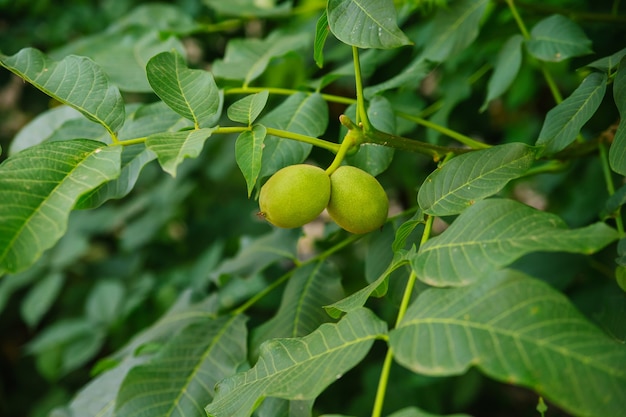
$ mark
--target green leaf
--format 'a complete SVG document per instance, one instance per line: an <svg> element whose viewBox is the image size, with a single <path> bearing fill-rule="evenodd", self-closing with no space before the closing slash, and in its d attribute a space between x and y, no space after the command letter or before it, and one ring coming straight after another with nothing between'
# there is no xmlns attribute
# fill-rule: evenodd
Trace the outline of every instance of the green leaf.
<svg viewBox="0 0 626 417"><path fill-rule="evenodd" d="M379 94L386 91L399 88L408 89L413 89L418 87L424 79L432 70L432 64L420 56L419 56L407 65L396 75L378 84L368 86L364 88L364 95L366 99L373 99Z"/></svg>
<svg viewBox="0 0 626 417"><path fill-rule="evenodd" d="M246 361L246 339L245 316L228 316L193 324L183 330L166 344L150 362L133 368L128 374L121 385L116 403L115 416L141 415L157 417L165 417L178 416L182 417L205 416L203 407L212 400L216 383L226 377L234 374L238 366Z"/></svg>
<svg viewBox="0 0 626 417"><path fill-rule="evenodd" d="M204 409L210 417L248 417L258 400L264 397L274 397L297 400L314 399L328 386L361 361L377 338L386 333L386 324L367 309L359 309L347 315L336 324L323 324L316 331L305 337L270 340L262 345L259 359L255 366L248 371L237 374L219 383L214 401Z"/></svg>
<svg viewBox="0 0 626 417"><path fill-rule="evenodd" d="M0 207L0 265L0 271L18 272L28 267L59 239L64 235L67 225L67 219L78 198L83 194L97 187L104 182L115 178L119 175L121 147L113 146L90 140L73 140L69 141L48 142L29 148L12 156L0 165L0 199L3 203Z"/></svg>
<svg viewBox="0 0 626 417"><path fill-rule="evenodd" d="M341 277L336 267L328 261L307 264L297 269L288 282L283 294L281 303L274 317L264 323L254 330L251 343L252 349L255 353L261 343L266 340L283 337L300 337L309 334L323 323L329 321L329 317L322 307L342 298L344 293L341 284Z"/></svg>
<svg viewBox="0 0 626 417"><path fill-rule="evenodd" d="M221 113L222 99L211 73L207 71L187 68L184 58L177 52L163 52L151 58L146 67L148 81L155 92L166 104L176 112L186 118L193 121L196 128L205 127L213 127L217 122Z"/></svg>
<svg viewBox="0 0 626 417"><path fill-rule="evenodd" d="M327 6L327 15L330 31L343 43L361 48L370 48L391 49L412 43L400 29L397 25L397 17L395 7L392 0L329 0Z"/></svg>
<svg viewBox="0 0 626 417"><path fill-rule="evenodd" d="M234 39L228 42L223 60L214 61L212 71L215 77L234 80L241 80L246 86L263 73L272 59L280 57L290 52L306 48L310 42L310 37L308 33L291 33L279 31L274 31L265 39Z"/></svg>
<svg viewBox="0 0 626 417"><path fill-rule="evenodd" d="M596 69L600 71L609 73L616 69L620 63L620 62L626 55L626 47L620 50L609 56L601 58L592 62L592 63L585 65L588 67Z"/></svg>
<svg viewBox="0 0 626 417"><path fill-rule="evenodd" d="M42 318L49 310L59 294L65 281L65 276L59 272L52 272L40 280L31 288L21 304L21 313L22 317L28 326L32 328L37 325Z"/></svg>
<svg viewBox="0 0 626 417"><path fill-rule="evenodd" d="M314 43L314 59L316 63L319 68L323 68L324 60L323 50L330 30L328 23L327 11L324 9L321 15L316 24L316 32Z"/></svg>
<svg viewBox="0 0 626 417"><path fill-rule="evenodd" d="M319 93L308 95L304 93L297 93L292 95L266 115L259 120L264 126L314 137L318 137L324 133L328 125L328 105ZM284 167L303 162L310 152L313 145L289 139L269 135L265 140L263 152L262 167L259 178L264 178Z"/></svg>
<svg viewBox="0 0 626 417"><path fill-rule="evenodd" d="M269 90L265 90L260 93L249 95L237 101L230 106L227 111L228 117L233 121L245 124L246 125L251 125L256 119L265 107L269 96Z"/></svg>
<svg viewBox="0 0 626 417"><path fill-rule="evenodd" d="M543 154L551 155L563 149L575 140L582 127L593 115L600 105L606 91L607 75L603 73L593 72L585 78L576 90L567 98L548 112L537 142L537 146L545 146Z"/></svg>
<svg viewBox="0 0 626 417"><path fill-rule="evenodd" d="M617 232L603 223L597 223L578 229L568 229L564 221L554 214L539 211L516 201L504 199L489 199L480 201L465 210L442 234L431 239L421 246L417 255L412 260L412 266L419 279L434 286L449 286L468 285L509 264L527 253L543 251L559 251L590 254L599 250L618 238Z"/></svg>
<svg viewBox="0 0 626 417"><path fill-rule="evenodd" d="M290 1L282 2L276 5L276 0L266 0L262 1L254 0L231 0L227 1L221 0L203 0L203 3L220 14L226 15L246 17L275 17L288 15L292 7Z"/></svg>
<svg viewBox="0 0 626 417"><path fill-rule="evenodd" d="M478 35L481 21L489 3L489 0L459 0L444 8L440 8L435 16L430 22L428 28L422 36L427 40L424 51L422 52L421 59L439 62L443 62L448 58L462 51L474 41Z"/></svg>
<svg viewBox="0 0 626 417"><path fill-rule="evenodd" d="M487 87L487 95L480 111L484 111L487 107L488 103L494 99L500 97L510 86L516 78L522 62L522 54L521 45L523 41L522 35L517 34L510 37L504 44L500 50L495 63L493 72L489 80Z"/></svg>
<svg viewBox="0 0 626 417"><path fill-rule="evenodd" d="M393 413L387 417L471 417L466 414L461 414L445 415L445 416L438 414L432 414L424 411L415 407L408 407Z"/></svg>
<svg viewBox="0 0 626 417"><path fill-rule="evenodd" d="M458 214L474 203L497 193L511 180L520 177L528 170L535 160L535 149L522 143L515 142L472 152L457 156L429 175L420 188L418 195L418 204L426 214L437 216L444 216Z"/></svg>
<svg viewBox="0 0 626 417"><path fill-rule="evenodd" d="M161 100L156 102L140 106L136 111L130 114L124 126L120 131L119 136L119 140L134 139L149 136L156 133L169 132L177 132L183 130L191 130L194 126L193 122L177 113L170 108Z"/></svg>
<svg viewBox="0 0 626 417"><path fill-rule="evenodd" d="M532 29L530 34L531 38L526 41L526 47L529 53L535 57L541 60L553 62L559 62L572 57L586 55L592 53L591 42L580 27L573 21L561 15L553 15L538 22Z"/></svg>
<svg viewBox="0 0 626 417"><path fill-rule="evenodd" d="M177 168L185 158L196 158L200 153L205 142L216 128L205 128L196 130L175 132L166 132L149 135L146 141L146 146L157 155L158 160L163 169L173 177L176 177Z"/></svg>
<svg viewBox="0 0 626 417"><path fill-rule="evenodd" d="M126 294L126 290L120 281L111 279L98 281L90 292L86 301L85 312L88 319L93 323L107 327L111 325L116 319L120 318L123 313L123 305Z"/></svg>
<svg viewBox="0 0 626 417"><path fill-rule="evenodd" d="M626 384L626 351L623 346L608 338L599 328L592 324L574 308L567 298L546 284L516 272L504 271L469 287L453 289L428 289L409 308L398 328L390 332L389 341L397 361L405 367L421 374L438 376L462 374L473 365L489 376L505 383L521 385L534 389L559 406L579 416L619 416L626 407L626 398L623 394L623 388Z"/></svg>
<svg viewBox="0 0 626 417"><path fill-rule="evenodd" d="M263 143L267 133L267 129L262 125L255 125L252 129L242 132L238 137L235 144L235 155L237 163L244 176L247 186L248 196L249 198L255 185L261 169L261 165L263 148Z"/></svg>
<svg viewBox="0 0 626 417"><path fill-rule="evenodd" d="M626 175L626 58L622 58L613 82L613 94L616 105L620 115L620 122L616 130L614 139L609 150L609 160L611 168L616 172L622 175Z"/></svg>
<svg viewBox="0 0 626 417"><path fill-rule="evenodd" d="M38 50L31 48L26 48L11 56L0 55L0 64L53 98L76 109L89 119L102 125L113 135L123 125L125 116L124 102L118 89L110 84L102 69L88 58L71 55L57 62L51 60Z"/></svg>

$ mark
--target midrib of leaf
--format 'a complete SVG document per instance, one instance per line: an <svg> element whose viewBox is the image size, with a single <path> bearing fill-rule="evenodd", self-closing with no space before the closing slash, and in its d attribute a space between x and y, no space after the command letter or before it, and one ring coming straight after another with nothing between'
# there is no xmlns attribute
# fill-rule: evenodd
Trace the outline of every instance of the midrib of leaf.
<svg viewBox="0 0 626 417"><path fill-rule="evenodd" d="M197 364L187 378L185 383L180 387L178 396L172 401L172 405L168 411L167 415L173 415L174 410L176 409L184 396L186 395L187 389L200 371L202 365L206 359L212 352L232 322L238 318L238 315L232 315L232 317L225 323L217 334L213 338L211 343L197 362Z"/></svg>
<svg viewBox="0 0 626 417"><path fill-rule="evenodd" d="M188 101L187 97L183 88L182 81L180 76L179 63L179 59L174 59L174 60L177 75L176 79L177 85L180 92L180 96L184 98L185 104L190 111L193 116L193 119L195 130L199 130L199 123L197 115L193 107L189 101ZM187 67L182 67L183 69L187 69ZM182 146L181 149L182 151Z"/></svg>
<svg viewBox="0 0 626 417"><path fill-rule="evenodd" d="M429 50L435 49L435 50L440 48L440 44L448 39L450 33L455 33L458 29L467 18L470 15L487 0L479 0L474 3L472 7L467 9L465 13L459 16L459 18L455 21L453 25L449 26L447 31L443 33L447 36L439 36L439 42L433 46L434 45L428 45Z"/></svg>

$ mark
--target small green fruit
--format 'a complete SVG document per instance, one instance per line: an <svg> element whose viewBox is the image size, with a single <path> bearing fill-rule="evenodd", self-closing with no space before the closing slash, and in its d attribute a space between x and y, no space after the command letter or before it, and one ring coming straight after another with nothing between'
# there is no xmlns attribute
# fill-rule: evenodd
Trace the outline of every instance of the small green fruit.
<svg viewBox="0 0 626 417"><path fill-rule="evenodd" d="M322 168L304 164L299 164L286 167L278 171L262 186L259 197L260 214L273 225L284 228L292 228L299 227L315 219L324 209L327 205L330 197L330 178Z"/></svg>
<svg viewBox="0 0 626 417"><path fill-rule="evenodd" d="M330 177L331 185L331 195L327 210L332 219L343 229L356 234L366 233L380 228L385 222L387 218L389 203L386 193L378 181L370 174L360 169L350 166L341 166L334 171Z"/></svg>

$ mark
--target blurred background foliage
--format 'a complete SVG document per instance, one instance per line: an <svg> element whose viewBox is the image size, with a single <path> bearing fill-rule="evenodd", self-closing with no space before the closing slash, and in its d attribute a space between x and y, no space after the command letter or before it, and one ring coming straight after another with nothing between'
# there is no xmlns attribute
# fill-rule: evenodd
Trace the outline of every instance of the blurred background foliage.
<svg viewBox="0 0 626 417"><path fill-rule="evenodd" d="M234 161L234 137L207 141L201 157L183 163L175 179L165 174L154 162L146 166L130 196L89 211L72 212L67 235L30 270L0 279L0 415L8 417L45 417L53 407L65 403L89 380L94 364L125 344L131 337L160 317L184 293L199 299L213 290L212 273L258 236L271 233L271 228L256 217L257 203L246 196L246 184ZM503 1L493 1L477 41L456 57L442 64L415 88L389 92L386 96L397 107L439 108L432 120L492 144L515 141L534 142L553 100L534 62L527 55L512 89L480 114L491 65L503 41L518 31ZM147 1L127 0L0 0L0 51L8 55L30 45L52 54L80 47L80 41L124 24L124 19ZM302 13L256 18L227 16L215 8L215 1L180 0L168 2L189 20L145 22L160 27L162 37L169 31L182 43L191 66L209 69L213 60L222 56L230 38L263 36L276 27L294 27L312 32L324 1L296 2ZM494 383L474 371L454 378L425 378L395 366L387 401L397 407L417 404L430 411L445 413L462 407L480 416L535 415L536 398L523 389ZM521 259L513 266L544 279L568 294L585 314L618 340L626 340L623 296L610 278L614 252L607 250L590 261L587 257L569 254L532 254ZM563 11L575 20L593 42L594 55L548 65L565 97L578 85L586 73L583 66L595 58L609 55L626 46L626 3L612 16L617 1L577 0L527 0L518 4L528 27L551 14ZM573 227L595 219L607 197L597 157L585 157L573 162L567 172L541 175L514 182L505 192L562 216ZM0 161L6 158L11 141L18 131L42 112L56 105L46 96L5 71L0 71ZM328 66L320 70L312 60L312 49L275 60L255 85L297 88L350 61L350 49L330 38L325 52ZM398 212L414 206L418 187L434 166L426 156L397 152L392 165L380 178ZM334 405L350 403L354 415L368 415L381 364L375 352L367 364L348 373L342 383L322 394L317 401L333 410ZM226 270L219 302L226 309L258 291L291 265L278 264L262 272L254 269L246 280ZM383 250L357 243L333 256L343 277L373 276L377 258L386 256ZM381 52L369 65L364 61L367 85L375 85L392 77L410 63L413 57L396 50ZM619 118L609 91L600 109L584 129L593 137L610 131ZM447 1L397 1L398 8L419 9L404 22L408 28L446 5ZM398 133L436 143L446 142L439 134L398 119ZM251 325L269 318L281 299L278 290L254 308ZM331 124L324 137L337 139L340 129L336 120L347 106L330 103ZM330 85L324 92L354 97L352 82L349 76ZM303 257L313 244L318 251L337 242L327 229L317 242L300 242ZM127 102L150 102L155 98L143 91L125 91ZM310 157L322 166L330 161L331 154L315 149ZM364 285L360 277L343 281L347 293ZM395 312L379 311L381 317L392 320ZM564 415L552 407L547 416ZM401 293L401 280L390 294ZM600 270L608 279L593 279ZM320 233L313 224L308 234Z"/></svg>

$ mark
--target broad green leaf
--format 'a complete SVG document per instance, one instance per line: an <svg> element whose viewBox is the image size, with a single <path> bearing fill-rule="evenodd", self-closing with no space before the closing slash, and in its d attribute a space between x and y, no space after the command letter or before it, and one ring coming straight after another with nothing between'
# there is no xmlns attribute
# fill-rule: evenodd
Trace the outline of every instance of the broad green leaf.
<svg viewBox="0 0 626 417"><path fill-rule="evenodd" d="M235 153L236 161L240 169L244 176L247 186L248 196L249 198L255 185L261 169L261 165L264 141L267 134L267 129L262 125L255 125L251 130L247 130L241 133L238 137L235 144Z"/></svg>
<svg viewBox="0 0 626 417"><path fill-rule="evenodd" d="M344 293L341 284L341 277L336 267L327 261L307 264L297 269L288 282L283 294L281 303L274 317L264 323L254 330L251 343L252 349L255 353L263 341L282 337L299 337L304 336L312 332L323 323L329 321L329 317L322 307L342 298Z"/></svg>
<svg viewBox="0 0 626 417"><path fill-rule="evenodd" d="M119 136L120 140L134 139L149 136L156 133L169 132L177 132L183 130L189 130L193 128L193 122L177 113L170 108L162 101L158 101L153 103L142 105L130 114L124 126L120 131Z"/></svg>
<svg viewBox="0 0 626 417"><path fill-rule="evenodd" d="M398 411L397 411L389 415L388 417L470 417L469 415L465 414L442 415L429 413L415 407L408 407Z"/></svg>
<svg viewBox="0 0 626 417"><path fill-rule="evenodd" d="M270 340L262 345L259 360L253 368L224 380L218 384L214 401L205 408L209 417L245 417L249 416L258 400L265 397L275 397L296 400L315 399L320 393L363 359L375 340L386 333L386 324L376 317L370 310L360 309L346 315L338 324L323 324L317 330L305 337Z"/></svg>
<svg viewBox="0 0 626 417"><path fill-rule="evenodd" d="M541 60L553 62L558 62L573 57L585 55L592 53L591 42L580 27L573 21L561 15L553 15L542 20L533 27L530 34L531 38L526 41L526 48L530 54Z"/></svg>
<svg viewBox="0 0 626 417"><path fill-rule="evenodd" d="M600 71L609 73L616 69L620 63L620 62L626 55L626 47L620 50L609 56L596 60L591 63L586 65L588 67L594 68Z"/></svg>
<svg viewBox="0 0 626 417"><path fill-rule="evenodd" d="M431 21L427 30L423 35L427 41L421 59L439 62L443 62L448 58L462 51L474 41L478 35L481 21L489 3L489 0L459 0L449 5L449 7L439 9L435 17Z"/></svg>
<svg viewBox="0 0 626 417"><path fill-rule="evenodd" d="M176 177L177 168L185 158L196 158L200 153L206 140L210 137L215 128L203 128L203 129L175 132L167 132L159 133L148 136L146 143L147 148L155 153L162 168L173 177Z"/></svg>
<svg viewBox="0 0 626 417"><path fill-rule="evenodd" d="M330 30L341 42L361 48L375 48L388 49L395 48L412 43L400 29L397 25L397 16L395 7L392 0L329 0L327 6L327 17Z"/></svg>
<svg viewBox="0 0 626 417"><path fill-rule="evenodd" d="M119 175L121 146L108 146L104 143L88 140L72 140L45 143L29 148L10 157L0 165L0 209L0 271L17 272L28 267L59 239L64 235L67 225L67 219L78 198L83 194L97 187L104 182L115 178Z"/></svg>
<svg viewBox="0 0 626 417"><path fill-rule="evenodd" d="M389 341L396 360L405 367L421 374L437 376L462 374L471 366L475 366L490 377L506 383L525 386L537 391L559 406L579 416L620 416L626 407L626 398L623 394L626 383L626 348L611 339L576 310L567 298L543 282L512 271L502 271L475 285L454 289L428 289L409 308L398 328L390 332Z"/></svg>
<svg viewBox="0 0 626 417"><path fill-rule="evenodd" d="M263 400L259 408L255 410L255 417L311 417L314 400L285 400L278 398L274 398L270 397Z"/></svg>
<svg viewBox="0 0 626 417"><path fill-rule="evenodd" d="M220 14L245 17L276 17L284 15L288 15L291 9L291 1L285 1L277 4L276 0L231 0L227 1L221 0L203 0L203 3Z"/></svg>
<svg viewBox="0 0 626 417"><path fill-rule="evenodd" d="M319 68L323 68L324 62L324 56L323 51L330 29L328 25L327 11L324 9L321 15L316 24L316 33L314 43L314 59L316 63Z"/></svg>
<svg viewBox="0 0 626 417"><path fill-rule="evenodd" d="M243 85L247 85L263 73L272 59L280 57L290 52L306 48L310 41L309 33L290 33L278 31L273 31L266 39L234 39L228 42L223 60L216 60L213 64L212 71L215 77L243 81Z"/></svg>
<svg viewBox="0 0 626 417"><path fill-rule="evenodd" d="M194 122L195 128L206 127L213 127L219 119L222 99L211 73L207 71L188 68L182 56L177 52L163 52L151 58L146 67L148 81L155 92L168 106L181 115Z"/></svg>
<svg viewBox="0 0 626 417"><path fill-rule="evenodd" d="M613 94L615 102L621 118L620 122L617 128L613 142L609 150L609 160L611 168L616 172L622 175L626 175L626 58L622 58L613 82Z"/></svg>
<svg viewBox="0 0 626 417"><path fill-rule="evenodd" d="M50 53L51 58L60 59L68 55L76 55L91 58L104 72L111 83L123 91L143 93L147 93L152 91L146 75L146 65L151 57L162 52L175 50L182 54L186 52L183 44L176 36L164 36L163 32L159 32L158 26L166 26L159 23L164 19L153 19L152 26L141 26L128 20L125 27L116 24L105 31L91 36L80 38ZM176 8L169 6L161 10L168 18L173 19L180 16L180 11L174 15L170 12Z"/></svg>
<svg viewBox="0 0 626 417"><path fill-rule="evenodd" d="M385 171L390 165L394 155L394 149L390 147L373 144L362 144L359 148L357 153L346 158L349 164L357 167L375 176ZM375 96L369 103L367 111L369 120L375 128L383 132L394 134L396 133L396 125L395 114L391 105L387 99L381 96ZM347 132L346 128L342 128L342 133Z"/></svg>
<svg viewBox="0 0 626 417"><path fill-rule="evenodd" d="M250 95L249 95L233 103L227 110L228 117L233 121L245 124L246 125L251 125L263 110L267 102L269 95L268 89L259 93Z"/></svg>
<svg viewBox="0 0 626 417"><path fill-rule="evenodd" d="M480 111L484 111L492 100L501 96L510 86L516 78L522 62L522 52L521 47L523 40L522 35L517 34L510 37L504 44L500 50L495 63L493 72L489 80L487 87L487 95Z"/></svg>
<svg viewBox="0 0 626 417"><path fill-rule="evenodd" d="M592 254L617 239L617 232L603 223L597 223L578 229L568 229L564 221L556 215L540 211L513 200L501 199L489 199L480 201L465 210L442 234L431 239L421 246L417 255L412 260L412 266L419 279L434 286L451 286L468 285L509 264L527 253L543 251L557 251Z"/></svg>
<svg viewBox="0 0 626 417"><path fill-rule="evenodd" d="M120 199L126 196L133 189L141 171L147 164L155 159L156 155L149 149L142 145L133 145L129 146L124 146L121 157L121 168L119 176L114 180L106 182L81 196L74 207L76 209L85 209L98 207L110 199Z"/></svg>
<svg viewBox="0 0 626 417"><path fill-rule="evenodd" d="M102 69L89 58L71 55L57 62L53 61L36 49L26 48L11 56L0 55L0 64L51 97L78 110L89 119L102 125L113 135L117 132L124 122L125 114L124 102L118 89L110 84Z"/></svg>
<svg viewBox="0 0 626 417"><path fill-rule="evenodd" d="M550 110L547 115L537 141L537 146L545 146L543 154L551 155L563 149L573 142L583 126L594 114L600 105L606 91L607 77L604 73L594 72L587 76L573 93L562 102Z"/></svg>
<svg viewBox="0 0 626 417"><path fill-rule="evenodd" d="M22 302L21 307L21 316L29 327L33 327L37 325L42 318L49 310L59 294L65 281L65 276L59 272L51 272L32 287Z"/></svg>
<svg viewBox="0 0 626 417"><path fill-rule="evenodd" d="M528 170L535 160L535 149L522 143L516 142L497 146L460 155L454 158L430 174L420 188L418 195L418 203L424 213L436 216L444 216L458 214L474 203L497 193L511 180L520 177Z"/></svg>
<svg viewBox="0 0 626 417"><path fill-rule="evenodd" d="M234 374L238 366L246 361L246 338L245 317L238 315L223 317L190 325L173 338L147 363L133 368L128 374L120 387L116 402L115 416L139 415L157 417L198 417L205 416L203 407L212 400L216 383L226 377Z"/></svg>
<svg viewBox="0 0 626 417"><path fill-rule="evenodd" d="M321 95L317 93L310 95L303 93L297 93L292 95L266 115L260 119L260 123L269 128L273 128L314 137L318 137L324 133L328 125L328 105ZM269 135L264 143L262 167L259 179L264 178L284 167L303 162L310 153L312 145L294 140Z"/></svg>
<svg viewBox="0 0 626 417"><path fill-rule="evenodd" d="M88 319L93 323L107 327L114 323L123 313L123 305L126 294L126 290L124 286L119 280L108 279L104 279L97 282L87 297L85 308L85 313Z"/></svg>

